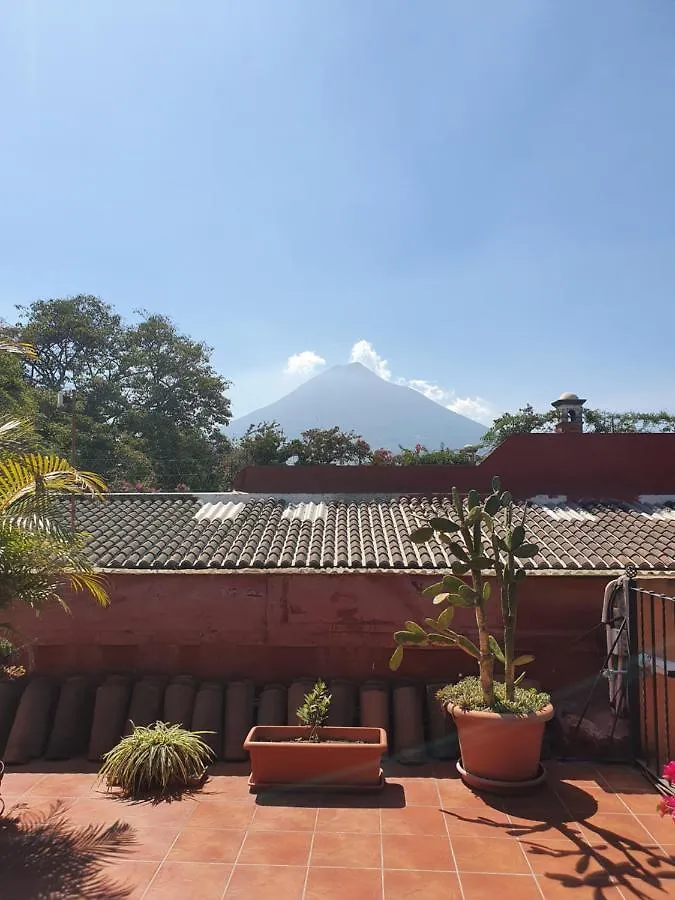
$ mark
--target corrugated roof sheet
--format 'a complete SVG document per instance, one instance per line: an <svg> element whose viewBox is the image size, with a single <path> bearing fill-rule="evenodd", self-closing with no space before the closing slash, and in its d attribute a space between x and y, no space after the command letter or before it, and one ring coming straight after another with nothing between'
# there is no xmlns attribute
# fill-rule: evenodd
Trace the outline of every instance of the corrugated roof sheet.
<svg viewBox="0 0 675 900"><path fill-rule="evenodd" d="M104 502L82 497L77 500L77 528L92 535L89 549L93 562L99 567L135 570L224 569L429 569L449 567L454 558L436 539L420 547L410 542L410 532L432 515L452 515L449 497L336 495L314 496L235 494L110 494ZM540 554L526 564L539 570L617 570L631 563L641 570L675 570L675 502L626 504L616 502L568 503L557 498L548 502L537 497L528 516L528 538L540 545Z"/></svg>

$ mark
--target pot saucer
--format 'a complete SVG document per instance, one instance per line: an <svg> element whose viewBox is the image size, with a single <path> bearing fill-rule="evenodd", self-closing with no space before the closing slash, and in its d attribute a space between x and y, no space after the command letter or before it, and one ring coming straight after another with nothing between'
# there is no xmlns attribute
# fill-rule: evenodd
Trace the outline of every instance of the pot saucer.
<svg viewBox="0 0 675 900"><path fill-rule="evenodd" d="M461 757L456 764L457 771L466 785L478 791L503 795L527 793L534 790L544 784L547 778L547 772L540 761L538 773L533 779L518 782L508 781L502 781L484 778L472 774L463 769Z"/></svg>

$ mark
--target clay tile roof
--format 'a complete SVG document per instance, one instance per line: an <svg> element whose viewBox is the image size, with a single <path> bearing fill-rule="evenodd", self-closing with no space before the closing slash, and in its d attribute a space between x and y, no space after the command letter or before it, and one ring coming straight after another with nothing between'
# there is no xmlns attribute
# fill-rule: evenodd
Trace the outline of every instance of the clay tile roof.
<svg viewBox="0 0 675 900"><path fill-rule="evenodd" d="M306 569L329 570L410 569L417 570L447 568L454 560L447 547L434 539L421 547L412 543L409 533L433 514L453 517L448 496L339 495L323 496L280 495L272 496L234 492L227 494L111 494L103 502L88 498L77 498L77 528L90 536L89 555L98 567L135 570L162 569ZM540 553L525 565L543 571L605 571L621 569L629 562L641 570L675 571L675 503L666 499L651 503L533 501L528 516L528 539L539 544ZM67 516L67 500L62 511Z"/></svg>

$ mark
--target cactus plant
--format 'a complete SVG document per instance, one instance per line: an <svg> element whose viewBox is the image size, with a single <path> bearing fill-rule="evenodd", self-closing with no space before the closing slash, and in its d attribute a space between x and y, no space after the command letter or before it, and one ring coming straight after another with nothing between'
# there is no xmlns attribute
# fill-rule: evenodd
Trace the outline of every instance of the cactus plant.
<svg viewBox="0 0 675 900"><path fill-rule="evenodd" d="M452 505L457 520L439 517L431 518L426 525L415 530L410 537L416 544L424 544L435 536L449 548L455 558L450 573L422 592L443 608L437 619L425 619L424 626L411 621L393 635L397 646L390 660L390 669L397 670L401 663L405 647L430 645L458 647L478 661L483 705L488 709L496 708L494 670L495 660L504 666L505 699L508 704L514 702L517 685L524 675L516 676L516 670L534 661L531 655L516 655L517 597L519 583L527 574L520 562L538 554L538 546L526 540L527 504L518 512L509 492L501 490L500 478L492 479L492 492L484 499L473 489L464 500L455 487L452 491ZM488 630L487 611L492 592L488 574L492 575L499 589L503 629L502 646ZM451 628L456 607L474 608L478 635L478 644Z"/></svg>

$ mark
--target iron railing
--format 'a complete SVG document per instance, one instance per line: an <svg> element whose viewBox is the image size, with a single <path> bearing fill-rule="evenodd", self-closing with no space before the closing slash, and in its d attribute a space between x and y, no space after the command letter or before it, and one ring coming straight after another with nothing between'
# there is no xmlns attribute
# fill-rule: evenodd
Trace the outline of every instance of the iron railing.
<svg viewBox="0 0 675 900"><path fill-rule="evenodd" d="M631 581L629 589L629 627L631 671L628 678L629 710L635 757L639 765L666 790L673 790L661 778L664 765L675 758L675 598L645 589Z"/></svg>

